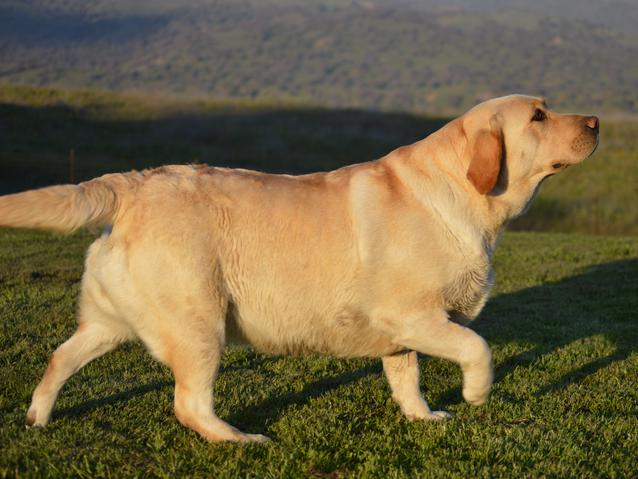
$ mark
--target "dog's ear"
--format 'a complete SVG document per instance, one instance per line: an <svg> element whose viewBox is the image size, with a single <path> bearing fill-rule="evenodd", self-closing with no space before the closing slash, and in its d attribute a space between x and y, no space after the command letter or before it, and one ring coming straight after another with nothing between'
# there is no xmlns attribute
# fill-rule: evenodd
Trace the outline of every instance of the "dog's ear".
<svg viewBox="0 0 638 479"><path fill-rule="evenodd" d="M470 161L466 176L480 194L487 194L495 187L498 180L501 167L503 152L503 139L501 129L497 126L495 121L491 121L491 128L479 130L471 141L469 147Z"/></svg>

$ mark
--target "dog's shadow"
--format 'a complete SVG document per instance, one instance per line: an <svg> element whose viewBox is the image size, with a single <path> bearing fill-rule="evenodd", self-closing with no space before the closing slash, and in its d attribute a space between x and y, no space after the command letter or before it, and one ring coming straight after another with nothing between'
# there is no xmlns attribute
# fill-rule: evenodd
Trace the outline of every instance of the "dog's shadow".
<svg viewBox="0 0 638 479"><path fill-rule="evenodd" d="M541 358L555 353L573 343L598 335L613 346L613 351L602 357L597 357L563 374L559 377L541 386L535 393L539 396L562 389L570 384L578 382L615 362L624 360L636 350L638 327L633 318L638 307L638 258L588 266L580 273L557 282L549 283L494 297L488 303L473 328L495 347L512 342L531 344L530 348L500 360L495 365L495 382L503 380L515 369L529 367ZM460 387L443 393L437 400L443 404L461 400Z"/></svg>
<svg viewBox="0 0 638 479"><path fill-rule="evenodd" d="M638 258L590 266L577 275L559 281L496 296L490 300L474 327L490 343L496 345L517 342L532 344L531 348L501 360L495 364L495 381L501 381L516 368L529 366L544 355L552 354L574 342L600 334L614 345L614 351L603 357L598 357L564 374L557 379L540 387L537 394L544 394L561 389L584 378L617 361L622 361L635 351L638 328L633 316L638 308ZM282 411L292 406L300 406L334 389L359 380L370 374L380 374L382 370L380 361L373 361L358 369L327 377L308 383L301 391L272 396L244 410L236 410L227 418L231 423L241 427L250 424L254 430L254 423L268 424L277 419ZM171 383L167 381L152 383L101 399L91 400L58 412L56 416L74 416L104 405L125 402L137 396L169 387ZM432 399L436 405L443 405L461 401L460 385ZM270 358L255 355L255 362L250 364L251 369ZM229 364L222 368L222 372L242 367Z"/></svg>
<svg viewBox="0 0 638 479"><path fill-rule="evenodd" d="M578 382L617 361L623 361L636 350L638 327L632 316L638 308L638 259L632 259L589 266L579 274L556 282L499 295L491 299L473 328L495 346L512 342L524 342L533 346L523 352L501 359L495 366L495 381L501 381L517 367L528 367L544 355L550 355L574 342L600 335L615 346L613 352L580 365L539 388L536 394L540 395L561 389L572 383ZM249 423L251 417L258 417L262 420L276 420L282 409L295 405L299 406L335 388L360 379L369 374L381 374L381 362L374 362L357 370L309 383L302 391L268 399L243 411L237 411L230 420L236 423ZM432 399L435 404L442 406L461 401L460 385L447 391Z"/></svg>
<svg viewBox="0 0 638 479"><path fill-rule="evenodd" d="M486 309L485 316L492 319L477 325L477 330L489 340L493 339L502 343L513 341L528 341L536 345L533 349L512 357L498 365L496 379L504 377L516 366L529 364L539 357L564 347L573 342L600 334L615 345L615 351L605 357L596 359L568 373L553 383L545 385L539 393L555 390L592 374L613 362L625 359L635 350L638 327L633 318L638 307L638 258L589 266L579 274L555 283L551 283L496 297Z"/></svg>

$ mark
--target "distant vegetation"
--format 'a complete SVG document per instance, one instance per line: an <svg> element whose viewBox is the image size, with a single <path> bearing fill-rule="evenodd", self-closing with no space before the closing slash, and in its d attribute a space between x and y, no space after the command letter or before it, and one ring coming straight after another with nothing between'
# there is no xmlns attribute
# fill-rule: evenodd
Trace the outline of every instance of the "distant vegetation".
<svg viewBox="0 0 638 479"><path fill-rule="evenodd" d="M328 106L450 114L464 110L480 99L512 92L546 95L552 105L596 112L638 113L638 32L638 3L619 0L541 0L451 0L447 2L407 0L338 1L334 0L208 0L156 1L118 0L26 2L7 0L0 7L0 82L126 90L165 91L183 95L270 100L292 99Z"/></svg>
<svg viewBox="0 0 638 479"><path fill-rule="evenodd" d="M143 168L162 164L200 162L215 165L250 168L274 172L302 173L333 169L344 165L378 158L397 147L423 138L443 125L448 119L406 114L310 107L288 102L188 101L152 96L126 95L99 91L0 86L0 170L0 194L56 183L85 180L103 173ZM638 209L636 203L638 176L638 123L624 121L602 122L600 147L592 158L546 182L530 211L511 226L518 229L609 234L638 234ZM74 172L70 172L71 149L75 160Z"/></svg>

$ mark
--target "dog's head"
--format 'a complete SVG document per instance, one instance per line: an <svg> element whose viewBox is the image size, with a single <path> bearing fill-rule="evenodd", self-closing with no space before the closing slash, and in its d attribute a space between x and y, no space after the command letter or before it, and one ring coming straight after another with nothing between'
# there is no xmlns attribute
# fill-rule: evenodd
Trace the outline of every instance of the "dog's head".
<svg viewBox="0 0 638 479"><path fill-rule="evenodd" d="M467 180L477 192L483 195L518 197L525 203L529 202L543 179L585 159L593 153L598 144L599 121L597 117L571 114L560 114L549 110L543 99L528 96L514 95L487 101L476 106L458 120L468 144L463 154Z"/></svg>

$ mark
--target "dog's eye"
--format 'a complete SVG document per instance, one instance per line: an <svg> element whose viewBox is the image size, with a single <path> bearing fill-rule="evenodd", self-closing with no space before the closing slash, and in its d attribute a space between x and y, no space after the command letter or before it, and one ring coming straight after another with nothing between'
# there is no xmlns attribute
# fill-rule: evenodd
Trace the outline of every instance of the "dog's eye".
<svg viewBox="0 0 638 479"><path fill-rule="evenodd" d="M562 167L563 166L562 163L557 162L557 163L552 164L552 166L554 169L558 169Z"/></svg>
<svg viewBox="0 0 638 479"><path fill-rule="evenodd" d="M532 116L532 121L543 121L547 118L545 112L539 109L536 109L533 118Z"/></svg>

